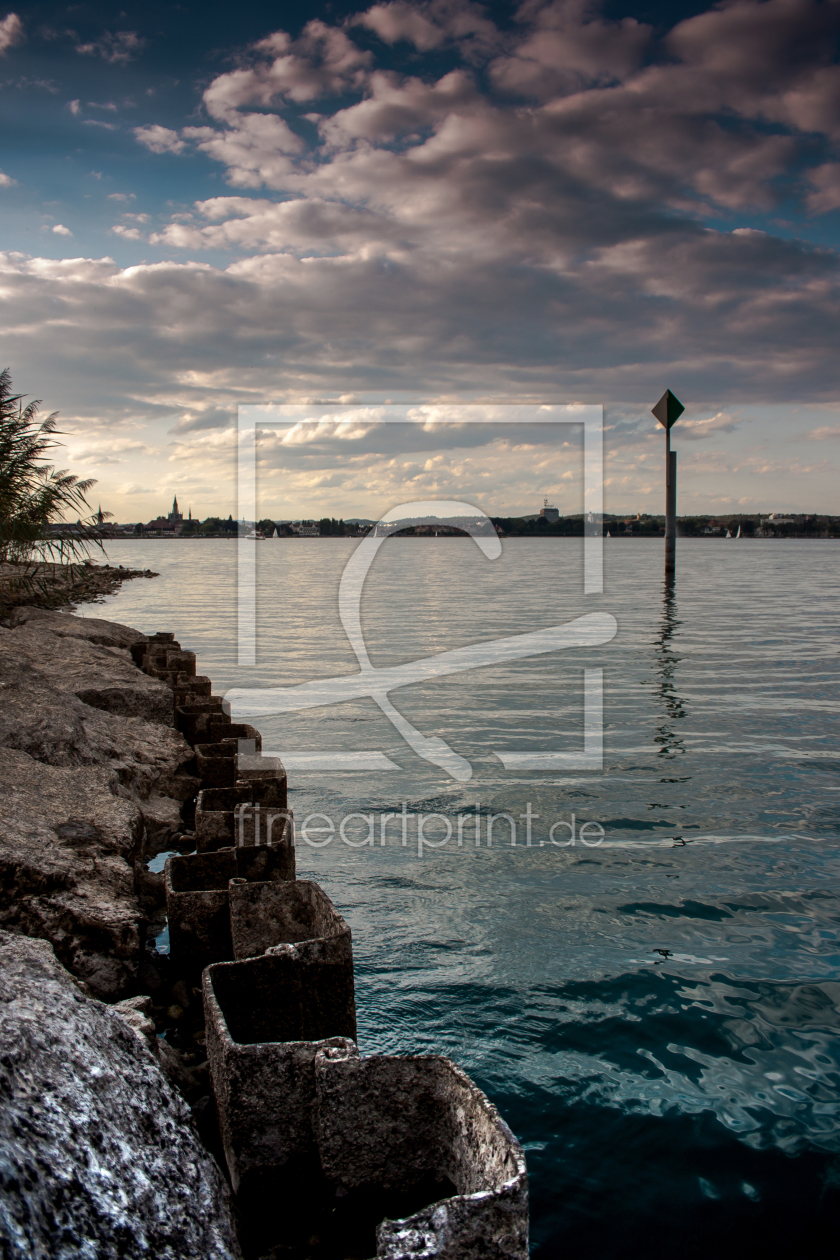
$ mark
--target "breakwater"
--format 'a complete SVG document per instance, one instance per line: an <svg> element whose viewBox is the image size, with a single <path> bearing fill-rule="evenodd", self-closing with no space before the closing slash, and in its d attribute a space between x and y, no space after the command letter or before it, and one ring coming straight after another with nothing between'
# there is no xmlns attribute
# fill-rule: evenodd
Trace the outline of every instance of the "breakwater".
<svg viewBox="0 0 840 1260"><path fill-rule="evenodd" d="M522 1150L487 1098L449 1059L438 1055L368 1055L357 1045L351 929L318 884L295 879L294 821L288 808L286 774L278 759L262 757L259 731L232 721L224 703L171 634L141 635L126 626L23 609L0 635L4 684L12 700L0 731L8 806L0 838L4 884L0 926L47 940L87 995L115 1003L143 1051L186 1097L204 1140L227 1166L245 1256L358 1257L520 1258L527 1255L527 1184ZM172 949L167 957L146 951L147 926L166 905ZM150 855L173 850L163 877L147 871ZM217 1187L218 1213L228 1211Z"/></svg>

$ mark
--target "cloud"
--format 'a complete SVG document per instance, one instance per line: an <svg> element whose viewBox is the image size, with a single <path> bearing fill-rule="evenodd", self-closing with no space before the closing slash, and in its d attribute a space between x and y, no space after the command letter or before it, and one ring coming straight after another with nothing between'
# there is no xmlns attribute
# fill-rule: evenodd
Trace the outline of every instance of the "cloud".
<svg viewBox="0 0 840 1260"><path fill-rule="evenodd" d="M374 31L388 44L408 38L420 52L450 43L468 63L437 78L376 68L370 51L357 48L345 30L312 20L297 41L281 30L254 45L240 67L217 77L203 93L209 125L185 127L180 133L155 125L136 129L138 139L156 152L181 153L190 144L224 166L230 185L378 213L391 221L390 238L422 218L444 230L473 232L469 218L484 218L492 234L555 228L555 237L584 235L584 220L600 235L633 236L637 221L664 212L690 217L758 209L767 211L801 187L817 213L834 206L836 173L831 162L801 174L813 129L840 136L840 69L829 62L836 36L834 7L807 0L740 0L677 24L658 45L651 28L632 19L608 21L582 0L526 5L518 13L519 30L501 33L477 7L451 0L412 5L398 1L374 6L348 23ZM318 99L328 107L305 115L320 131L314 146L295 130L294 107ZM208 238L181 232L175 238L188 247ZM474 71L481 60L492 87L480 86ZM750 41L757 30L756 73ZM564 234L564 221L575 217L581 221ZM488 214L475 214L483 199Z"/></svg>
<svg viewBox="0 0 840 1260"><path fill-rule="evenodd" d="M831 426L822 426L810 431L804 435L806 439L818 441L840 439L840 425L835 425Z"/></svg>
<svg viewBox="0 0 840 1260"><path fill-rule="evenodd" d="M180 140L176 131L157 124L135 127L134 133L140 143L156 154L168 153L178 154L186 148L184 141Z"/></svg>
<svg viewBox="0 0 840 1260"><path fill-rule="evenodd" d="M436 49L449 42L457 41L470 47L499 47L500 41L499 34L492 22L488 20L480 6L459 0L432 0L428 3L408 3L404 0L393 0L393 2L376 4L351 20L350 24L363 26L374 32L389 46L402 41L411 43L420 52Z"/></svg>
<svg viewBox="0 0 840 1260"><path fill-rule="evenodd" d="M832 162L823 164L809 171L807 175L808 182L812 185L815 191L806 196L806 206L812 213L821 214L840 208L840 163Z"/></svg>
<svg viewBox="0 0 840 1260"><path fill-rule="evenodd" d="M75 435L69 434L68 454L73 462L86 463L116 463L123 462L124 457L151 454L157 454L146 443L130 438L119 438L105 437L91 442L90 435L85 434L83 444L77 444L72 440Z"/></svg>
<svg viewBox="0 0 840 1260"><path fill-rule="evenodd" d="M127 194L125 193L113 193L108 195L108 199L119 201L125 201L136 198L136 194L132 193Z"/></svg>
<svg viewBox="0 0 840 1260"><path fill-rule="evenodd" d="M118 494L125 496L150 495L154 495L158 494L161 486L147 487L135 482L119 484L115 488Z"/></svg>
<svg viewBox="0 0 840 1260"><path fill-rule="evenodd" d="M718 433L730 433L736 431L739 426L738 420L729 413L722 411L707 419L689 419L681 418L679 426L680 436L692 441L706 439Z"/></svg>
<svg viewBox="0 0 840 1260"><path fill-rule="evenodd" d="M573 92L581 87L620 82L639 68L652 37L652 28L630 17L617 21L605 21L591 14L591 6L578 0L556 0L544 7L532 4L521 11L532 15L533 23L529 32L511 53L494 61L490 69L495 83L506 90L527 96L549 97L557 93Z"/></svg>
<svg viewBox="0 0 840 1260"><path fill-rule="evenodd" d="M74 116L76 116L80 113L81 107L79 99L75 99L68 102L67 107Z"/></svg>
<svg viewBox="0 0 840 1260"><path fill-rule="evenodd" d="M839 391L840 257L836 250L758 230L782 204L790 222L795 201L817 214L840 204L840 95L835 62L840 5L807 0L731 0L667 29L609 17L594 3L526 1L502 27L466 0L392 1L339 24L310 21L298 37L276 30L206 86L198 113L170 128L152 120L133 133L149 151L178 158L199 152L214 161L229 184L226 192L153 219L117 215L116 236L183 259L121 268L108 259L3 259L0 307L13 353L49 340L63 387L82 401L94 379L103 402L88 409L115 425L140 416L175 429L179 459L230 460L230 420L239 402L330 394L553 397L622 404L609 435L619 461L610 475L658 493L660 468L649 474L642 459L657 437L648 409L666 381L691 407L680 428L698 468L718 468L715 435L726 435L726 456L743 441L739 408L745 403L833 402ZM382 486L398 476L385 466L403 455L360 421L357 437L339 443L359 479L375 454ZM444 479L450 474L425 444L399 476ZM547 493L553 472L536 467L541 455L499 450L498 461L530 459ZM322 450L321 439L295 447L299 469Z"/></svg>
<svg viewBox="0 0 840 1260"><path fill-rule="evenodd" d="M59 235L67 237L71 237L73 234L69 228L62 224L55 224L51 229L53 233Z"/></svg>
<svg viewBox="0 0 840 1260"><path fill-rule="evenodd" d="M280 186L294 168L286 155L300 153L304 144L292 131L286 122L274 114L253 113L237 115L231 126L221 132L211 127L186 127L181 134L187 139L193 140L201 151L228 168L228 181L241 187Z"/></svg>
<svg viewBox="0 0 840 1260"><path fill-rule="evenodd" d="M24 41L25 35L22 21L17 14L11 12L0 21L0 56L11 47Z"/></svg>
<svg viewBox="0 0 840 1260"><path fill-rule="evenodd" d="M76 45L76 51L81 54L98 56L107 62L114 63L125 63L131 60L140 53L147 42L135 32L127 31L113 33L105 31L97 41Z"/></svg>
<svg viewBox="0 0 840 1260"><path fill-rule="evenodd" d="M251 105L269 106L280 98L297 102L304 102L364 87L366 69L373 63L371 54L358 48L341 29L329 26L318 18L306 23L298 40L292 40L285 32L279 31L253 45L254 65L219 76L204 93L204 102L210 116L216 119L229 119L235 111Z"/></svg>
<svg viewBox="0 0 840 1260"><path fill-rule="evenodd" d="M7 174L0 171L0 187L10 187L16 185L16 181Z"/></svg>

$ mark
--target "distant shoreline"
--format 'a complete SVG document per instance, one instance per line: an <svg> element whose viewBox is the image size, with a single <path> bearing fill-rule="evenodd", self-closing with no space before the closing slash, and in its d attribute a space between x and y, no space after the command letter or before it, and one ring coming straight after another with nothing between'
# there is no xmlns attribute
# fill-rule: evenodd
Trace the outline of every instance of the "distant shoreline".
<svg viewBox="0 0 840 1260"><path fill-rule="evenodd" d="M139 536L127 535L103 539L105 546L115 543L173 542L171 543L222 541L234 542L249 541L285 542L290 543L336 541L345 542L359 542L368 535L325 535L304 537L288 536L274 538L249 539L245 536L221 535L157 536L153 535ZM805 540L810 541L840 541L840 535L786 534L767 536L755 534L746 534L738 538L718 534L685 536L677 534L679 542L721 542L725 541L760 542ZM622 539L663 542L663 534L621 532L597 534L504 534L498 535L506 541L521 540L558 541L577 540L584 537L602 537L611 541ZM470 537L465 530L455 533L428 535L394 534L389 538L403 541L440 541Z"/></svg>

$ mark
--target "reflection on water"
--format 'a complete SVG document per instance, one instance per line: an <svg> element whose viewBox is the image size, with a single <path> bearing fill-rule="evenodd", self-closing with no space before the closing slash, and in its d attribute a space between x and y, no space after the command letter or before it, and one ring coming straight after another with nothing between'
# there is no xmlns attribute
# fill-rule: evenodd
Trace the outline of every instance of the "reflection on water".
<svg viewBox="0 0 840 1260"><path fill-rule="evenodd" d="M383 546L365 592L362 622L374 665L397 663L476 641L534 630L598 609L616 615L620 632L607 647L535 658L409 687L399 693L399 709L426 735L439 734L473 765L473 780L463 785L415 758L371 700L261 721L266 748L382 750L401 769L388 773L296 773L290 796L298 820L317 810L340 820L352 812L378 816L406 801L408 813L508 812L518 821L530 802L535 817L533 845L446 846L418 857L414 843L351 847L338 839L321 849L299 848L298 873L321 881L353 927L362 1049L448 1052L486 1087L526 1146L532 1182L534 1248L539 1258L691 1256L836 1256L840 1175L840 942L837 886L840 831L837 550L834 543L683 541L677 585L662 590L662 548L645 540L609 540L604 596L583 598L579 546L572 540L512 540L492 565L466 540L405 540ZM130 584L99 612L147 629L174 629L221 691L230 686L287 685L358 668L337 616L337 584L353 544L340 539L261 544L257 670L236 670L233 551L229 543L125 543L114 548L114 561L161 569L157 582ZM604 668L605 760L603 773L505 773L493 749L568 750L580 747L583 669ZM549 823L572 816L604 825L603 846L546 845ZM368 825L357 818L344 833L361 845Z"/></svg>
<svg viewBox="0 0 840 1260"><path fill-rule="evenodd" d="M656 672L658 679L657 691L665 719L657 729L654 740L659 746L659 757L672 758L687 751L678 733L678 723L686 717L685 702L676 692L676 675L679 659L673 641L680 623L677 614L675 578L666 578L663 587L662 614L659 631L656 637Z"/></svg>

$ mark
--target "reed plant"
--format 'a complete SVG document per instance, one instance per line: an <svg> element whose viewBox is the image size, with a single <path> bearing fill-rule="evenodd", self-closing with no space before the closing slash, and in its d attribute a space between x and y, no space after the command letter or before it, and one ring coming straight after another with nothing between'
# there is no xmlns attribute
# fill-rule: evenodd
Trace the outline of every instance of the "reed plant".
<svg viewBox="0 0 840 1260"><path fill-rule="evenodd" d="M94 549L102 550L101 516L93 517L86 497L95 481L91 479L82 480L65 469L58 469L49 459L50 453L62 444L56 440L58 412L39 420L40 399L24 404L26 396L14 393L9 368L0 372L0 561L6 594L40 585L48 569L54 582L59 566L86 560ZM64 523L57 531L52 526Z"/></svg>

